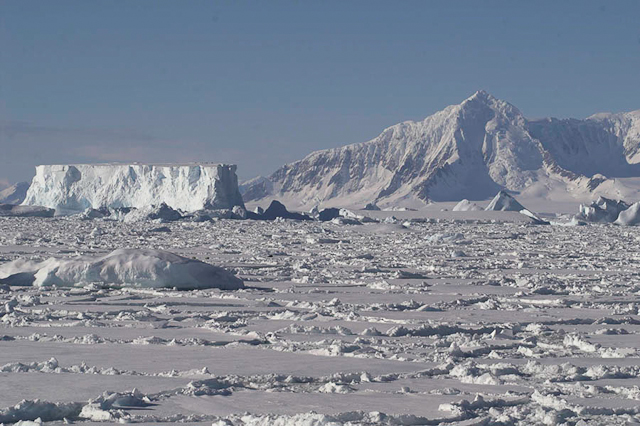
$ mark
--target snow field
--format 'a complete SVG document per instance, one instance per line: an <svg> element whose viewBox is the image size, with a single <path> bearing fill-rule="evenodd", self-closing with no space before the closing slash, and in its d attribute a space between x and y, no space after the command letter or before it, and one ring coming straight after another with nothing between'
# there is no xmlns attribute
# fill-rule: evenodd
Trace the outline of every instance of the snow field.
<svg viewBox="0 0 640 426"><path fill-rule="evenodd" d="M0 285L0 422L41 421L173 423L229 425L484 424L626 424L640 421L639 304L640 284L637 248L640 229L605 224L579 227L535 226L522 220L518 213L495 216L518 221L420 221L405 217L401 223L342 224L331 222L262 221L170 222L159 232L157 223L52 218L0 218L0 269L15 260L73 259L79 255L99 258L119 248L166 250L184 257L222 266L242 278L246 288L233 291L206 289L184 291L85 284L78 287ZM493 212L476 212L483 217Z"/></svg>

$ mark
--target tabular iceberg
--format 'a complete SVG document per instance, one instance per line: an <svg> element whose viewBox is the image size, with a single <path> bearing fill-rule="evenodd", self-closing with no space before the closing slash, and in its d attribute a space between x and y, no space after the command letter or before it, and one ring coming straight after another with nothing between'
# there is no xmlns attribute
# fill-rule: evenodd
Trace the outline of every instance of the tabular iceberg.
<svg viewBox="0 0 640 426"><path fill-rule="evenodd" d="M116 207L133 207L138 208L165 203L172 208L187 211L196 211L204 208L215 209L230 209L236 206L244 206L238 187L238 182L235 165L212 164L164 165L132 164L84 164L82 165L42 165L36 167L36 173L23 204L28 205L38 205L55 209L62 214L79 212L89 208Z"/></svg>

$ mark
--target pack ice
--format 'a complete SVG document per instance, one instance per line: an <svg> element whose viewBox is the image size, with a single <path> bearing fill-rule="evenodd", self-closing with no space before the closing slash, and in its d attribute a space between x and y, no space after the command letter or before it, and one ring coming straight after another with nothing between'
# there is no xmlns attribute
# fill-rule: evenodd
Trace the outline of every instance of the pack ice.
<svg viewBox="0 0 640 426"><path fill-rule="evenodd" d="M431 211L366 211L379 220L355 226L341 220L259 220L171 221L160 227L153 221L85 220L81 217L43 218L0 217L0 266L11 283L0 283L0 424L102 424L254 426L261 425L323 426L506 425L627 425L640 423L640 268L636 249L640 229L617 226L535 226L518 211L447 212ZM230 268L250 285L240 291L151 289L121 285L82 285L82 281L119 280L141 283L148 268L169 286L179 286L171 276L191 274L192 258ZM76 282L80 285L26 285L29 280ZM356 212L338 211L339 217L350 220ZM104 256L118 246L142 251L120 251ZM179 255L146 252L150 247Z"/></svg>
<svg viewBox="0 0 640 426"><path fill-rule="evenodd" d="M36 167L36 172L23 204L28 205L37 205L55 209L62 214L81 212L88 208L119 207L133 207L138 208L165 203L172 208L190 211L205 209L230 209L236 206L244 206L238 187L235 165L213 164L167 165L132 164L85 164L81 165L42 165Z"/></svg>

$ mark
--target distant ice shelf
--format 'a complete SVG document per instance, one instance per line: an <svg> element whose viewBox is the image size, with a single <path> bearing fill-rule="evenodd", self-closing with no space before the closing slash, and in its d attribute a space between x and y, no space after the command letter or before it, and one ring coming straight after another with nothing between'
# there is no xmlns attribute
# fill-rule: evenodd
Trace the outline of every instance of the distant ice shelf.
<svg viewBox="0 0 640 426"><path fill-rule="evenodd" d="M201 164L160 165L135 163L133 164L87 164L65 165L41 165L36 167L36 174L26 195L23 205L37 205L55 209L59 215L79 212L89 208L116 207L133 207L138 208L165 203L173 208L188 211L195 211L206 208L215 209L228 209L244 205L239 191L235 165L205 163Z"/></svg>

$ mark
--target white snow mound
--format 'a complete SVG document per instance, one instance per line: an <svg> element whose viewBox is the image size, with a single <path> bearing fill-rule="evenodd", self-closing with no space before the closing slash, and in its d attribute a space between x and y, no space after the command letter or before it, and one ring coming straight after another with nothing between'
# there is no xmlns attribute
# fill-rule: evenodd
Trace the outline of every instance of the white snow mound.
<svg viewBox="0 0 640 426"><path fill-rule="evenodd" d="M50 258L41 262L27 261L20 259L0 266L0 283L15 285L26 285L31 284L37 286L75 286L93 283L138 287L192 289L215 288L230 290L244 288L243 281L223 268L180 256L164 251L148 249L119 249L101 257L91 257L83 256L71 259Z"/></svg>

